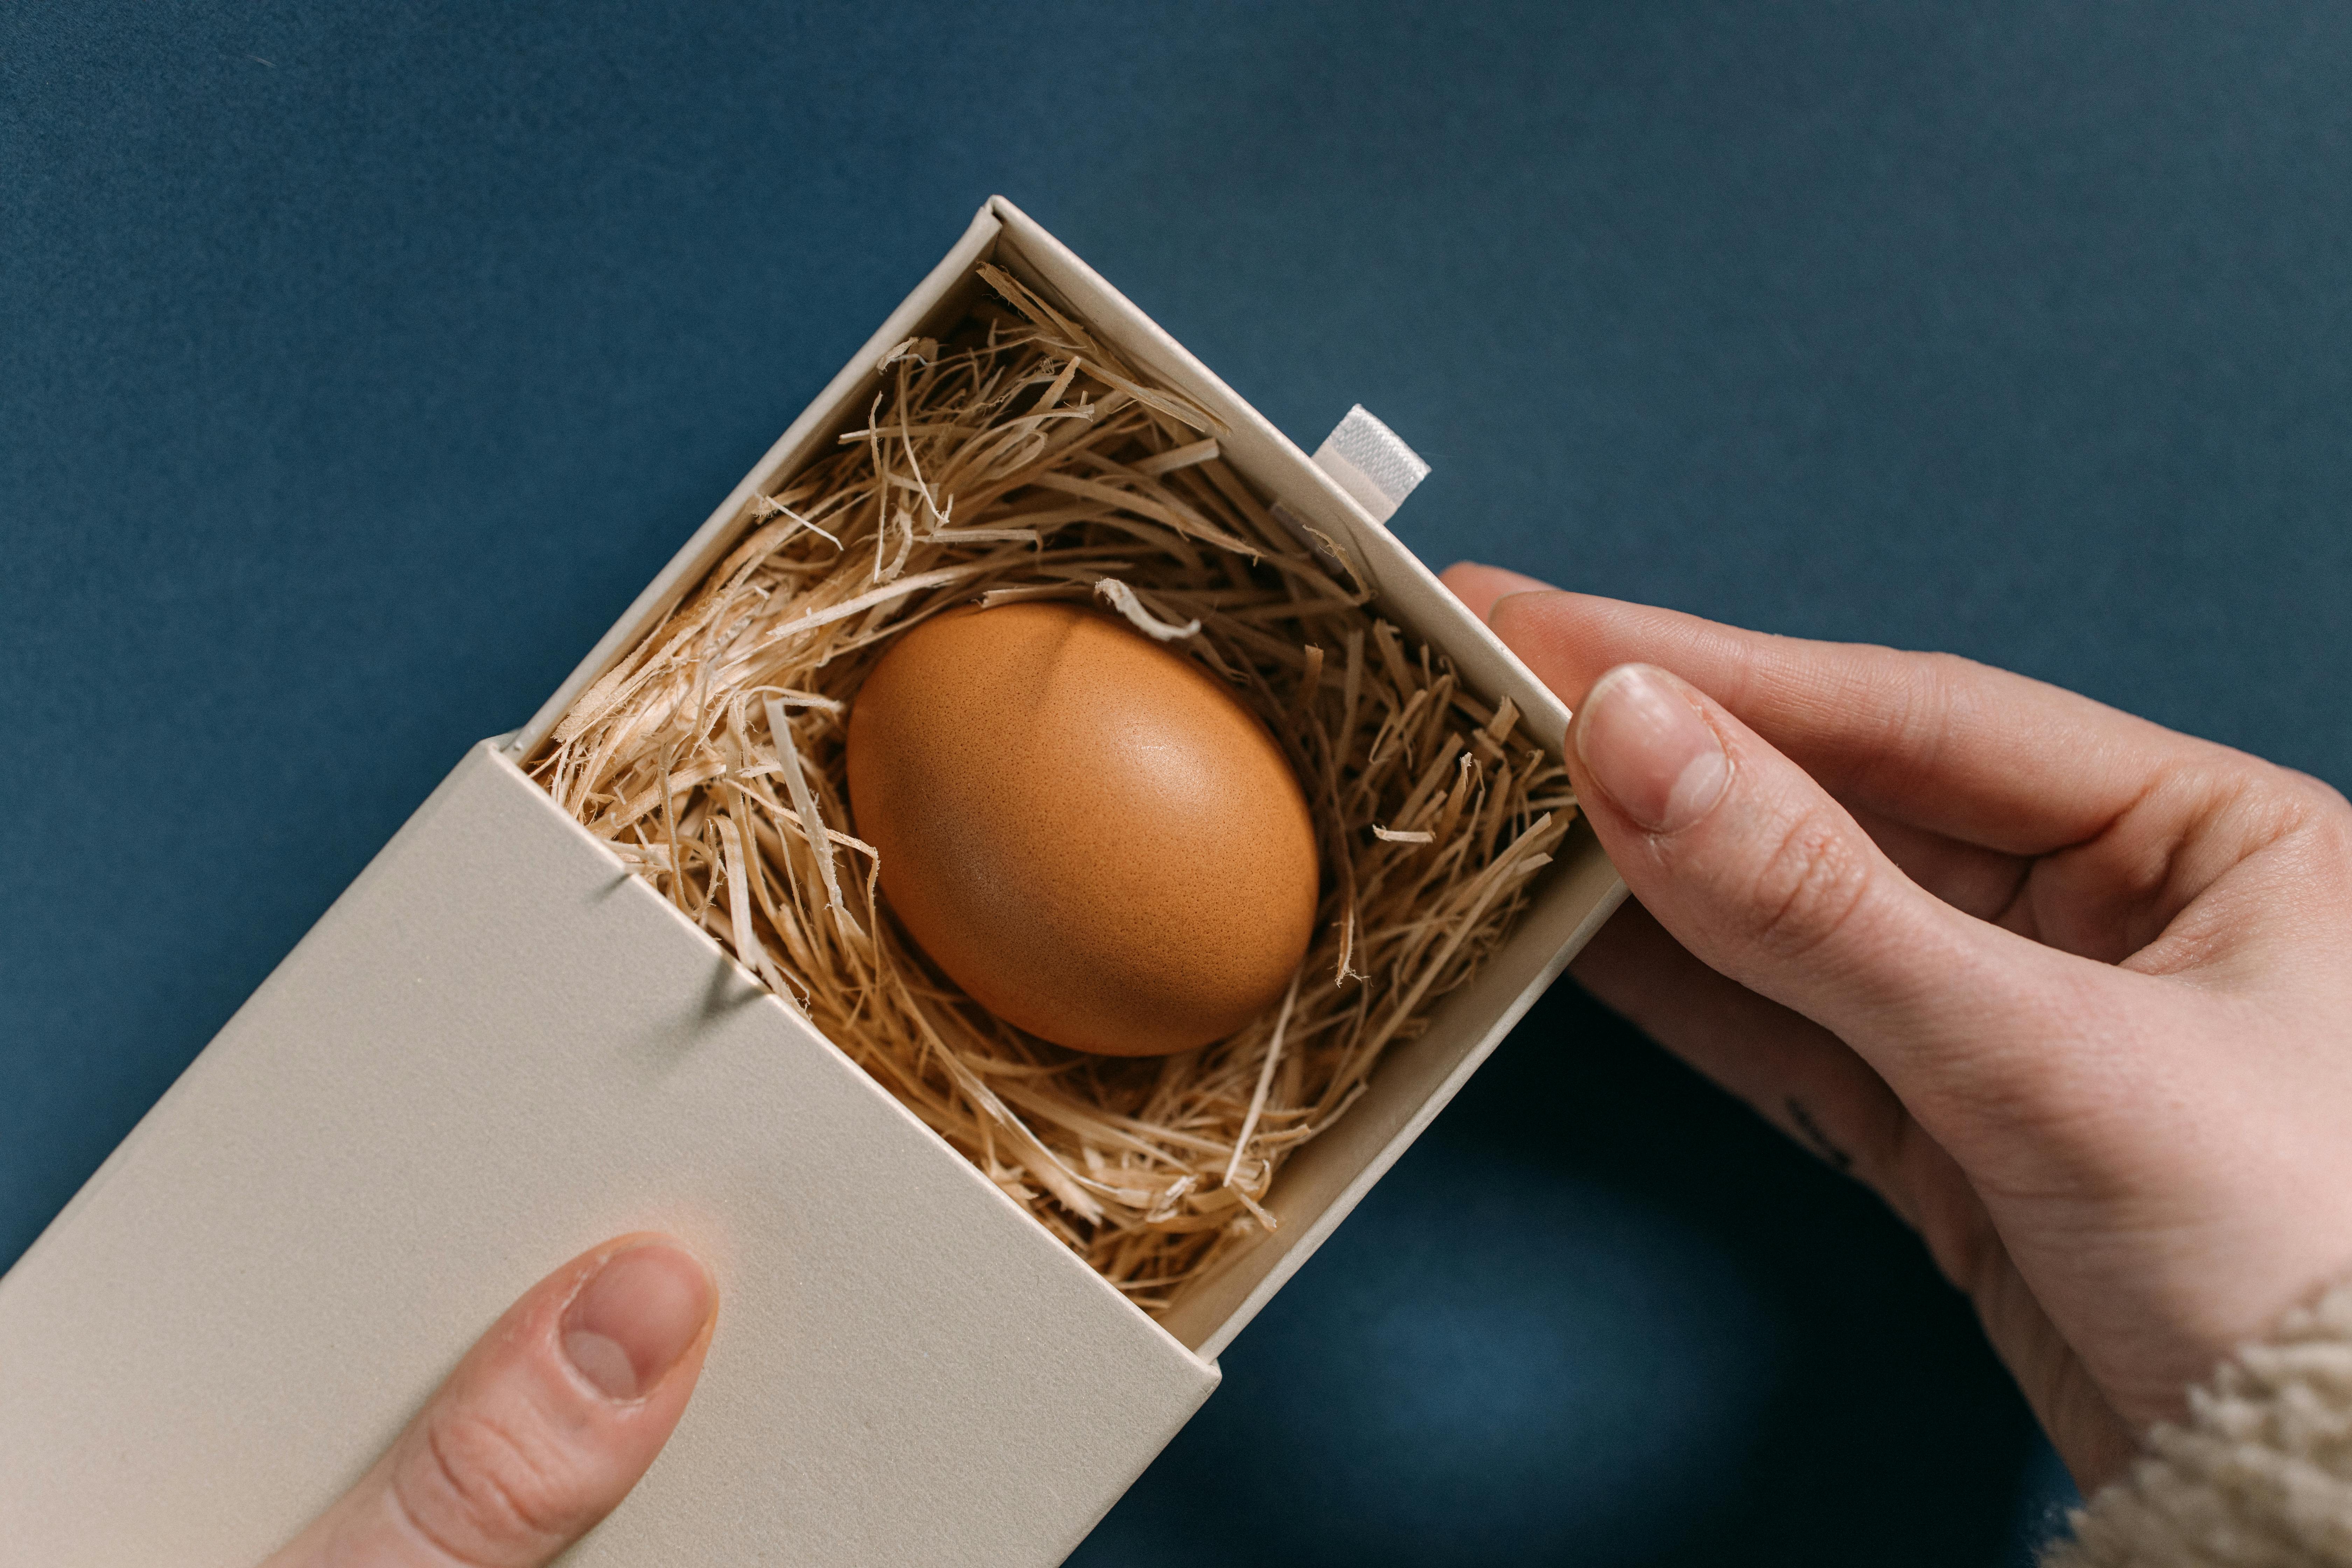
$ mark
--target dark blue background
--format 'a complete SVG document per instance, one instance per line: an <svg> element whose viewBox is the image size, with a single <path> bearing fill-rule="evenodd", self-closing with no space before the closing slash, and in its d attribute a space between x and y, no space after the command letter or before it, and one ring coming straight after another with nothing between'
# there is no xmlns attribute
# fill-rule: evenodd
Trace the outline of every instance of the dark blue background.
<svg viewBox="0 0 2352 1568"><path fill-rule="evenodd" d="M0 900L0 1260L14 1258L472 740L525 718L697 521L997 189L1013 195L1305 445L1360 397L1436 464L1399 527L1433 562L1467 554L1757 626L1965 651L2352 784L2347 590L2352 558L2352 11L2335 4L1462 5L50 5L18 0L0 15L0 789L10 808ZM2063 1485L1965 1311L1887 1216L1563 987L1227 1359L1228 1385L1079 1554L1088 1563L1992 1564L2013 1561Z"/></svg>

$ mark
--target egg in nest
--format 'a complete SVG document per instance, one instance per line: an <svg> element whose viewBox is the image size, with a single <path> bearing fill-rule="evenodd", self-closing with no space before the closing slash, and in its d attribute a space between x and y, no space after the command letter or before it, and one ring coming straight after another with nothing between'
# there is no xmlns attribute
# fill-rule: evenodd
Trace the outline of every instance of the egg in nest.
<svg viewBox="0 0 2352 1568"><path fill-rule="evenodd" d="M857 833L878 851L881 893L908 935L956 985L1003 1020L1051 1042L1108 1056L1158 1056L1193 1048L1229 1035L1282 996L1311 938L1320 886L1315 828L1297 775L1268 731L1213 673L1106 615L1065 602L1032 601L945 613L901 635L867 674L847 720L847 782Z"/></svg>

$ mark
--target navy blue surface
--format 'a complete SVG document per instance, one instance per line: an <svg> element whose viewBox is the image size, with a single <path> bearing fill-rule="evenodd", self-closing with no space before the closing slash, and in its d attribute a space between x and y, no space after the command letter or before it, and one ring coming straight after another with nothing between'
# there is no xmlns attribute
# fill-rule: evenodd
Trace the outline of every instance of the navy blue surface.
<svg viewBox="0 0 2352 1568"><path fill-rule="evenodd" d="M27 1243L471 741L519 722L995 189L1021 202L1306 445L1361 398L1436 464L1399 530L1433 561L1466 554L1769 629L1949 648L2019 668L2350 784L2352 634L2352 12L2335 5L879 6L14 4L0 13L0 1261ZM1080 1553L1081 1563L2005 1563L2063 1487L1967 1315L1893 1221L1562 987L1227 1359L1228 1385Z"/></svg>

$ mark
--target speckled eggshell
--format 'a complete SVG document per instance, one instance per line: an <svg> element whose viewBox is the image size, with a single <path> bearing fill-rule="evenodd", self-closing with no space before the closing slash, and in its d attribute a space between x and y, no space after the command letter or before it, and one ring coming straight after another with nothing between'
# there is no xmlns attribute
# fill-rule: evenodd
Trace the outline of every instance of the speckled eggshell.
<svg viewBox="0 0 2352 1568"><path fill-rule="evenodd" d="M1300 784L1275 740L1213 674L1110 617L1066 603L1035 601L945 614L901 636L871 669L853 704L847 730L847 777L856 832L879 851L881 891L908 935L971 997L1014 1026L1063 1046L1113 1056L1156 1056L1199 1047L1226 1035L1279 999L1311 936L1319 884L1315 833Z"/></svg>

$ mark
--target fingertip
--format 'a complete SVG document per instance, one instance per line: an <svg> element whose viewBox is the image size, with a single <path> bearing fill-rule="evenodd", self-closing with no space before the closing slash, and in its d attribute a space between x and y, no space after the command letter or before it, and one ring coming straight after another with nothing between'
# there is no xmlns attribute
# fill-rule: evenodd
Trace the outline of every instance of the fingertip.
<svg viewBox="0 0 2352 1568"><path fill-rule="evenodd" d="M1586 694L1570 725L1570 747L1597 786L1635 826L1654 836L1676 834L1702 821L1723 797L1731 775L1730 757L1698 694L1666 670L1630 662L1607 669Z"/></svg>
<svg viewBox="0 0 2352 1568"><path fill-rule="evenodd" d="M631 1237L614 1244L582 1282L561 1320L559 1342L572 1369L606 1398L626 1402L645 1397L680 1364L710 1326L716 1302L716 1288L706 1267L682 1243L664 1236Z"/></svg>
<svg viewBox="0 0 2352 1568"><path fill-rule="evenodd" d="M1487 625L1537 678L1571 706L1579 706L1607 668L1644 653L1648 640L1636 631L1648 612L1638 606L1589 595L1536 585L1519 585L1489 600L1484 608Z"/></svg>
<svg viewBox="0 0 2352 1568"><path fill-rule="evenodd" d="M1517 572L1467 561L1454 563L1440 574L1442 582L1480 619L1489 619L1494 605L1499 600L1521 593L1549 590L1551 584Z"/></svg>

